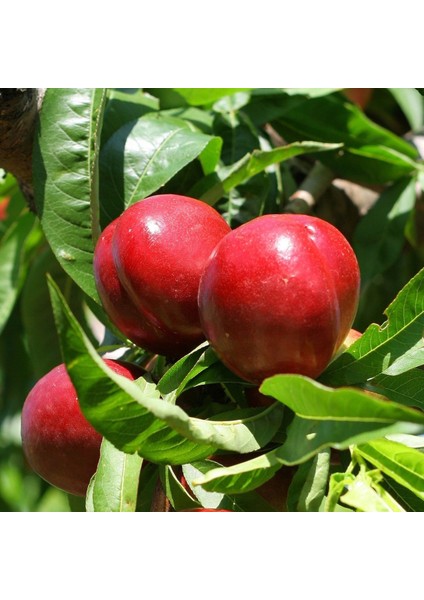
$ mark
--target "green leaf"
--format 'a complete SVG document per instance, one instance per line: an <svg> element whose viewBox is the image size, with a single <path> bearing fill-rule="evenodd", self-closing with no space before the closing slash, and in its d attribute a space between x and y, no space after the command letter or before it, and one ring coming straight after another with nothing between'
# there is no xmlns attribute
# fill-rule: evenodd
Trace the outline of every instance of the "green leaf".
<svg viewBox="0 0 424 600"><path fill-rule="evenodd" d="M409 512L424 512L424 501L418 498L415 494L405 487L401 485L389 477L385 476L385 484L392 494L403 507Z"/></svg>
<svg viewBox="0 0 424 600"><path fill-rule="evenodd" d="M36 379L40 378L62 361L59 341L57 336L46 277L47 273L54 279L64 294L68 303L78 318L80 323L84 323L83 304L83 294L80 288L76 285L62 268L48 246L34 258L31 264L22 290L21 303L21 311L29 353L31 357L31 365Z"/></svg>
<svg viewBox="0 0 424 600"><path fill-rule="evenodd" d="M285 161L293 157L309 153L325 152L340 148L343 144L329 144L305 141L306 142L297 142L267 151L261 150L255 150L247 154L237 162L229 167L222 171L220 183L215 183L210 190L203 194L202 198L210 204L214 204L217 201L226 193L277 163Z"/></svg>
<svg viewBox="0 0 424 600"><path fill-rule="evenodd" d="M199 357L204 354L205 348L209 345L205 342L181 358L169 368L158 382L157 387L161 394L169 394L174 391L178 393L178 388L182 387L184 390L184 382L198 361Z"/></svg>
<svg viewBox="0 0 424 600"><path fill-rule="evenodd" d="M250 88L174 88L177 93L184 98L189 105L198 106L210 105L221 98L228 96L240 91L249 91Z"/></svg>
<svg viewBox="0 0 424 600"><path fill-rule="evenodd" d="M252 490L269 480L282 465L291 466L302 463L310 459L320 452L330 447L340 450L346 449L350 446L381 438L388 434L401 433L420 434L424 432L424 426L413 423L398 421L389 423L380 421L336 419L321 419L317 420L295 416L287 429L287 436L283 445L276 449L252 459L230 467L214 469L195 482L210 491L226 493L238 493Z"/></svg>
<svg viewBox="0 0 424 600"><path fill-rule="evenodd" d="M413 88L388 88L396 100L406 117L412 130L417 131L424 125L424 105L423 98L417 90Z"/></svg>
<svg viewBox="0 0 424 600"><path fill-rule="evenodd" d="M384 375L380 375L368 381L364 386L364 388L373 392L383 395L396 402L409 406L418 408L424 412L424 399L423 395L424 383L424 371L420 369L412 369L397 376Z"/></svg>
<svg viewBox="0 0 424 600"><path fill-rule="evenodd" d="M320 160L340 177L357 181L367 184L381 184L390 182L415 172L421 168L416 150L403 139L373 122L356 106L346 100L342 94L332 94L316 98L310 98L299 101L293 96L290 103L282 99L279 113L274 99L274 111L276 119L272 124L287 141L312 140L334 143L344 143L343 152L327 153L320 156Z"/></svg>
<svg viewBox="0 0 424 600"><path fill-rule="evenodd" d="M199 502L201 506L208 508L224 508L228 509L232 508L232 502L221 493L209 492L200 486L196 486L191 483L203 474L214 468L218 465L212 461L203 460L205 461L197 461L191 464L182 465L183 474L188 485Z"/></svg>
<svg viewBox="0 0 424 600"><path fill-rule="evenodd" d="M361 444L356 450L360 456L375 466L394 480L408 489L422 500L424 500L424 454L413 448L409 448L403 444L387 439L381 439L365 444Z"/></svg>
<svg viewBox="0 0 424 600"><path fill-rule="evenodd" d="M48 88L45 95L36 136L33 159L35 202L43 230L52 249L62 267L87 295L100 303L96 290L92 266L94 242L99 232L99 210L97 164L102 118L106 94L104 89Z"/></svg>
<svg viewBox="0 0 424 600"><path fill-rule="evenodd" d="M93 479L90 483L92 498L92 507L95 512L134 512L136 508L139 478L142 462L142 458L136 454L127 454L118 450L107 440L103 439L101 445L100 458L96 473Z"/></svg>
<svg viewBox="0 0 424 600"><path fill-rule="evenodd" d="M196 461L190 465L183 465L183 471L187 482L194 495L196 496L204 507L225 509L235 511L258 512L275 512L275 510L260 494L253 491L239 490L236 488L231 496L226 494L227 493L210 491L197 484L198 480L211 471L215 471L219 468L226 469L214 460L204 460L202 461ZM219 455L215 458L219 462Z"/></svg>
<svg viewBox="0 0 424 600"><path fill-rule="evenodd" d="M424 322L424 268L399 292L395 299L385 311L388 318L381 326L372 323L360 338L327 367L325 371L319 378L322 382L333 386L359 384L382 374L394 376L401 374L424 364L424 342L423 338Z"/></svg>
<svg viewBox="0 0 424 600"><path fill-rule="evenodd" d="M0 243L0 334L9 318L14 306L22 285L26 273L25 257L26 243L34 227L35 218L33 214L26 212L20 216L18 220L13 223L7 231Z"/></svg>
<svg viewBox="0 0 424 600"><path fill-rule="evenodd" d="M275 451L271 451L246 461L242 461L238 463L228 467L219 467L211 470L192 481L194 486L202 486L206 491L228 494L239 494L248 492L255 489L272 478L281 467L281 463L278 459Z"/></svg>
<svg viewBox="0 0 424 600"><path fill-rule="evenodd" d="M179 480L174 471L169 465L164 465L160 467L160 475L162 484L167 498L170 502L174 510L178 512L198 508L202 506L196 499L192 497Z"/></svg>
<svg viewBox="0 0 424 600"><path fill-rule="evenodd" d="M241 379L224 366L207 342L205 342L172 365L159 381L157 386L159 391L165 395L170 394L168 401L174 401L182 392L195 387L208 384L221 383L230 383L245 384L245 381Z"/></svg>
<svg viewBox="0 0 424 600"><path fill-rule="evenodd" d="M330 468L330 461L331 453L329 449L325 449L313 458L299 466L293 478L288 491L287 504L288 510L292 512L317 512L323 500L327 487Z"/></svg>
<svg viewBox="0 0 424 600"><path fill-rule="evenodd" d="M257 450L269 442L280 426L283 413L277 403L265 410L250 416L229 421L213 421L189 417L181 408L162 400L155 385L142 376L136 383L111 371L100 357L72 314L57 286L50 280L51 295L56 324L67 369L76 389L82 410L86 417L101 434L119 449L128 453L136 452L155 463L182 464L206 457L218 448L238 452L249 452Z"/></svg>
<svg viewBox="0 0 424 600"><path fill-rule="evenodd" d="M101 135L101 144L103 145L111 136L116 131L126 123L138 119L147 113L159 110L159 100L139 89L109 89L107 92L107 100L105 108L103 125Z"/></svg>
<svg viewBox="0 0 424 600"><path fill-rule="evenodd" d="M360 221L354 232L353 247L357 256L360 268L362 284L363 288L376 274L382 273L394 263L403 249L405 242L404 231L415 202L415 178L403 178L392 186L383 191L376 203Z"/></svg>
<svg viewBox="0 0 424 600"><path fill-rule="evenodd" d="M301 375L276 375L265 380L260 387L260 392L268 396L275 398L287 406L303 419L309 419L341 422L378 423L395 423L400 421L424 425L424 413L420 411L384 399L380 399L356 388L343 388L333 389Z"/></svg>
<svg viewBox="0 0 424 600"><path fill-rule="evenodd" d="M104 226L119 215L129 206L139 200L147 197L157 191L184 167L197 158L203 159L203 165L207 172L214 168L219 157L221 143L219 139L202 133L196 130L187 121L152 113L124 125L112 135L101 151L100 164L102 208L102 222Z"/></svg>
<svg viewBox="0 0 424 600"><path fill-rule="evenodd" d="M275 459L286 465L300 464L326 448L330 447L339 450L345 450L350 446L381 438L388 434L399 433L420 434L424 432L424 427L417 424L399 421L390 424L379 421L374 422L364 421L329 420L320 420L304 419L296 415L287 430L287 437L284 443L275 453Z"/></svg>

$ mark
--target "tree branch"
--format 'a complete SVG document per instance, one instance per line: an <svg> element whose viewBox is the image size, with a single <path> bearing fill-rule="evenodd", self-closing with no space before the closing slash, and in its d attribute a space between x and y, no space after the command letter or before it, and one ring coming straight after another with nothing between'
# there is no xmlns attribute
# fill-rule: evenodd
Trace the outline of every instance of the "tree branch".
<svg viewBox="0 0 424 600"><path fill-rule="evenodd" d="M45 90L40 88L0 88L0 167L14 175L17 179L23 192L30 206L33 210L32 165L32 152L35 129L38 116Z"/></svg>

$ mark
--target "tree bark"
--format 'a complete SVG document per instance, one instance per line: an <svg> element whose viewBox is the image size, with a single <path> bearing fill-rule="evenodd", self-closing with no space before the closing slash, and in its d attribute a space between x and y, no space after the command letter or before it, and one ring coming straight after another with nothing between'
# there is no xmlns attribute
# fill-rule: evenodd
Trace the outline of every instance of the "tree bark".
<svg viewBox="0 0 424 600"><path fill-rule="evenodd" d="M0 88L0 167L14 175L17 179L22 190L32 210L34 210L32 180L32 152L35 129L44 94L44 89L38 88Z"/></svg>

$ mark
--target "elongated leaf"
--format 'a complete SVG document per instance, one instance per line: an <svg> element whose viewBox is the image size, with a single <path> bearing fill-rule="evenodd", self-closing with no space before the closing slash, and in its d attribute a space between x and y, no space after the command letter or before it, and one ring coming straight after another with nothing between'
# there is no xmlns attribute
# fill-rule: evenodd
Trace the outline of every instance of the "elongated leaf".
<svg viewBox="0 0 424 600"><path fill-rule="evenodd" d="M287 438L283 445L276 449L251 460L229 467L212 470L203 477L194 482L208 490L231 494L241 490L246 491L252 490L271 478L278 469L283 465L291 466L303 463L328 447L343 450L350 446L381 438L388 434L401 433L420 434L424 432L424 427L411 423L398 422L390 424L378 422L357 422L303 419L296 415L287 430Z"/></svg>
<svg viewBox="0 0 424 600"><path fill-rule="evenodd" d="M317 454L314 458L300 465L294 476L288 491L287 506L289 511L302 512L317 512L323 500L327 487L330 468L330 458L331 454L328 448Z"/></svg>
<svg viewBox="0 0 424 600"><path fill-rule="evenodd" d="M224 508L228 509L232 508L232 503L230 499L226 499L225 495L221 493L208 492L199 486L195 486L192 484L193 480L217 466L215 462L206 460L204 461L197 461L192 464L183 465L183 474L188 485L198 500L201 506L209 508Z"/></svg>
<svg viewBox="0 0 424 600"><path fill-rule="evenodd" d="M412 278L386 310L387 320L381 327L375 324L370 325L359 340L353 344L333 362L329 366L320 378L322 382L331 385L350 385L363 382L382 374L396 376L424 364L424 342L423 338L424 322L424 269Z"/></svg>
<svg viewBox="0 0 424 600"><path fill-rule="evenodd" d="M166 496L175 511L184 511L198 508L202 506L184 487L177 477L173 469L168 465L159 466L161 480Z"/></svg>
<svg viewBox="0 0 424 600"><path fill-rule="evenodd" d="M290 465L299 464L310 458L323 449L330 447L340 450L346 449L350 446L381 438L388 434L401 433L420 434L424 432L424 427L417 424L401 421L390 424L379 422L342 421L334 420L329 421L305 419L296 416L288 429L286 441L276 453L277 458L284 464Z"/></svg>
<svg viewBox="0 0 424 600"><path fill-rule="evenodd" d="M371 391L385 396L398 403L418 408L424 411L424 371L421 369L413 369L396 376L384 375L380 375L372 379L365 384L365 388Z"/></svg>
<svg viewBox="0 0 424 600"><path fill-rule="evenodd" d="M404 246L405 240L404 230L415 203L415 178L403 178L384 191L376 203L361 220L354 234L353 247L357 256L360 268L362 287L376 274L382 273L395 262Z"/></svg>
<svg viewBox="0 0 424 600"><path fill-rule="evenodd" d="M43 102L34 151L34 180L35 202L44 232L53 251L63 268L87 295L99 302L94 280L92 265L94 240L99 231L99 214L97 163L102 118L105 99L105 89L49 88L46 92Z"/></svg>
<svg viewBox="0 0 424 600"><path fill-rule="evenodd" d="M206 491L230 494L245 493L255 489L264 483L270 480L281 467L281 463L277 457L276 451L272 451L249 460L238 463L228 467L220 467L213 469L193 480L193 486L201 485Z"/></svg>
<svg viewBox="0 0 424 600"><path fill-rule="evenodd" d="M50 281L51 294L56 323L68 372L75 386L81 407L87 418L99 432L119 449L128 453L136 452L154 462L174 464L186 463L208 456L217 448L237 452L250 452L259 449L269 442L280 426L283 413L277 404L246 418L228 421L213 421L189 417L181 408L162 400L155 385L142 377L136 383L114 373L109 369L98 355L67 306L62 294L54 283Z"/></svg>
<svg viewBox="0 0 424 600"><path fill-rule="evenodd" d="M134 512L136 508L139 477L142 464L142 458L136 454L127 454L118 450L110 443L104 439L101 446L100 458L97 470L93 480L90 484L92 497L92 507L95 512Z"/></svg>
<svg viewBox="0 0 424 600"><path fill-rule="evenodd" d="M177 93L184 98L187 103L194 106L209 105L223 97L230 95L240 91L249 91L250 88L174 88Z"/></svg>
<svg viewBox="0 0 424 600"><path fill-rule="evenodd" d="M424 103L423 99L417 90L413 88L389 88L389 90L392 94L401 108L407 119L412 130L417 131L424 125Z"/></svg>
<svg viewBox="0 0 424 600"><path fill-rule="evenodd" d="M163 394L168 394L174 391L177 391L180 386L183 385L185 380L196 364L199 358L204 352L208 345L206 342L191 352L180 359L170 367L159 381L157 386L159 391Z"/></svg>
<svg viewBox="0 0 424 600"><path fill-rule="evenodd" d="M187 122L181 119L151 114L125 124L112 135L101 152L100 163L102 210L102 222L104 226L119 215L131 204L156 192L185 166L197 158L204 156L204 168L208 171L212 171L218 161L221 143L219 139L197 131Z"/></svg>
<svg viewBox="0 0 424 600"><path fill-rule="evenodd" d="M104 121L101 134L101 144L103 145L111 136L116 131L126 123L137 119L148 113L159 110L159 102L157 98L145 93L140 89L107 89L107 99L104 114Z"/></svg>
<svg viewBox="0 0 424 600"><path fill-rule="evenodd" d="M386 183L414 173L422 167L417 161L418 155L414 148L404 140L368 119L361 109L346 100L341 94L332 94L316 98L304 99L300 101L294 97L288 103L283 97L280 106L280 113L274 98L273 107L276 120L273 125L288 142L307 140L344 144L343 152L323 154L320 159L323 163L334 171L338 176L370 184Z"/></svg>
<svg viewBox="0 0 424 600"><path fill-rule="evenodd" d="M420 424L424 425L424 413L385 399L380 399L356 388L344 388L332 389L304 376L296 375L276 375L265 380L260 387L260 392L268 396L275 398L287 406L299 416L305 419L316 419L352 422L393 423L400 421Z"/></svg>
<svg viewBox="0 0 424 600"><path fill-rule="evenodd" d="M360 445L356 450L361 456L397 482L407 488L422 500L424 500L424 454L413 448L409 448L403 444L390 440L375 440L375 441Z"/></svg>
<svg viewBox="0 0 424 600"><path fill-rule="evenodd" d="M68 303L81 324L84 324L83 297L82 291L70 278L60 265L48 246L39 253L31 263L22 291L21 302L21 311L29 353L31 357L31 365L36 379L40 378L62 361L59 341L56 331L46 278L47 272L54 279L64 294Z"/></svg>
<svg viewBox="0 0 424 600"><path fill-rule="evenodd" d="M285 161L293 157L309 153L325 152L341 148L342 144L332 144L304 141L306 142L297 142L267 151L261 150L255 150L251 153L247 154L235 164L230 166L227 170L223 171L220 182L216 184L201 197L211 204L212 204L221 198L224 193L228 193L232 189L264 171L272 165Z"/></svg>
<svg viewBox="0 0 424 600"><path fill-rule="evenodd" d="M408 512L424 512L424 501L419 498L412 492L389 477L385 476L385 484L392 494L398 501Z"/></svg>
<svg viewBox="0 0 424 600"><path fill-rule="evenodd" d="M35 219L33 214L29 213L24 213L18 220L12 224L3 238L0 243L0 333L4 328L14 306L24 278L25 273L24 269L25 265L24 262L26 242L34 226Z"/></svg>

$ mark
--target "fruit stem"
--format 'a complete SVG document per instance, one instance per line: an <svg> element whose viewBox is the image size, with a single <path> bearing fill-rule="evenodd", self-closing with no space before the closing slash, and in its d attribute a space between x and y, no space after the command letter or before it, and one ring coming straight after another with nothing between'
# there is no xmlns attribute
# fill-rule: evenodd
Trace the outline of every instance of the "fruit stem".
<svg viewBox="0 0 424 600"><path fill-rule="evenodd" d="M289 201L284 210L285 213L303 214L307 214L311 213L312 209L320 198L331 184L334 178L334 173L328 168L318 161L317 161L298 189L290 196Z"/></svg>

